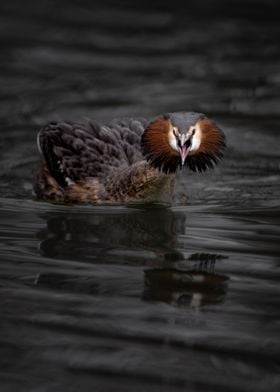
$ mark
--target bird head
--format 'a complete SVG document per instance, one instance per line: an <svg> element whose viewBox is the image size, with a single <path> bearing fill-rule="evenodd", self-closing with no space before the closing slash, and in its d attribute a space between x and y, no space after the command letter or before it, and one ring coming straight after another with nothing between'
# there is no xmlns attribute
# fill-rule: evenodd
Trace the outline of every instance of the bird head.
<svg viewBox="0 0 280 392"><path fill-rule="evenodd" d="M222 158L225 145L225 137L223 133L213 121L208 119L204 114L189 112L180 112L178 113L169 113L158 118L149 124L143 134L141 143L144 155L151 165L167 173L175 172L177 168L185 165L194 171L203 171L214 166Z"/></svg>

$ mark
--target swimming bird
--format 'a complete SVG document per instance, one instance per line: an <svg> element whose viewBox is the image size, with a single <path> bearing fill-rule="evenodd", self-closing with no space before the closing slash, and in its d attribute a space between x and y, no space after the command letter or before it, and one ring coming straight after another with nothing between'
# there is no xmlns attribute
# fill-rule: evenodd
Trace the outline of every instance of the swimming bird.
<svg viewBox="0 0 280 392"><path fill-rule="evenodd" d="M39 199L56 202L69 203L90 203L97 204L103 203L166 202L171 202L176 172L184 166L193 171L204 171L215 166L222 157L225 146L225 136L221 129L211 120L201 113L189 112L175 112L158 116L151 120L144 118L124 118L112 120L104 123L95 121L75 122L50 122L39 131L37 138L38 147L43 159L38 172L34 189Z"/></svg>

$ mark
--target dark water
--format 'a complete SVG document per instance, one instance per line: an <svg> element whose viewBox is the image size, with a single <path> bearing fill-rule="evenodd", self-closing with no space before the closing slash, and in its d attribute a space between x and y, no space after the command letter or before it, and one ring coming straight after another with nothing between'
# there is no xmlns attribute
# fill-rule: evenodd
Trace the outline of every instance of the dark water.
<svg viewBox="0 0 280 392"><path fill-rule="evenodd" d="M158 2L149 5L124 2L120 5L105 0L97 9L91 2L80 1L60 2L47 0L39 2L1 2L0 23L1 60L0 65L0 218L0 296L0 391L5 391L217 391L280 391L280 285L280 162L279 158L280 132L280 63L278 10L274 1L214 2L188 2L184 9ZM32 192L32 180L38 159L35 142L37 129L48 121L57 119L110 118L124 115L151 116L168 111L201 110L220 124L227 136L228 148L223 163L212 172L202 174L180 173L174 205L171 209L153 205L149 208L56 206L35 201Z"/></svg>

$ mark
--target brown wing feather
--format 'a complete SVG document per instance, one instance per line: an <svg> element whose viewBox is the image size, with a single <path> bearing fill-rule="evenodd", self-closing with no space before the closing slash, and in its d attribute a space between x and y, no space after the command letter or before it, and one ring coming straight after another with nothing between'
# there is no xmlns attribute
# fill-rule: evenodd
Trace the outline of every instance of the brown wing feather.
<svg viewBox="0 0 280 392"><path fill-rule="evenodd" d="M70 180L76 181L91 177L105 178L108 174L121 167L125 168L138 161L143 159L140 144L141 136L147 123L146 119L123 119L121 120L113 120L111 123L104 125L97 122L77 123L66 122L50 123L40 130L38 137L38 144L51 174L62 187L66 186Z"/></svg>

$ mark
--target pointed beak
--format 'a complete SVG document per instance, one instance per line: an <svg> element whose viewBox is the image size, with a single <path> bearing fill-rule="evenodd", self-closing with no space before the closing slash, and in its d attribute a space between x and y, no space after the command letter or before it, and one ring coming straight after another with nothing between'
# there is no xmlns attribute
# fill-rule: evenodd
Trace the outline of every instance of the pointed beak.
<svg viewBox="0 0 280 392"><path fill-rule="evenodd" d="M181 134L180 136L179 134L179 139L178 148L181 159L181 166L183 166L189 153L191 146L191 142L189 138L186 134Z"/></svg>
<svg viewBox="0 0 280 392"><path fill-rule="evenodd" d="M185 163L185 161L188 155L190 148L185 145L183 145L183 146L179 148L179 151L181 159L181 165L182 167Z"/></svg>

